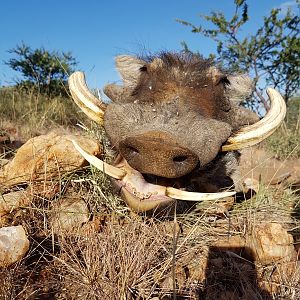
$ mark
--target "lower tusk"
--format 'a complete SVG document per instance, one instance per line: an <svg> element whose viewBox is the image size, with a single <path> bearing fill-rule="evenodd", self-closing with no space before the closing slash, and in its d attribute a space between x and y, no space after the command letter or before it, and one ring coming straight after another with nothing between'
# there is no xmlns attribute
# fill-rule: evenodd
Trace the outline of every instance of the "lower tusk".
<svg viewBox="0 0 300 300"><path fill-rule="evenodd" d="M73 139L72 142L77 151L92 165L101 171L110 176L116 179L120 180L127 174L124 170L117 168L111 165L106 163L94 156L89 154L82 149Z"/></svg>
<svg viewBox="0 0 300 300"><path fill-rule="evenodd" d="M286 113L286 105L284 100L280 94L275 90L271 88L268 88L267 91L271 104L269 112L261 120L256 123L242 128L236 133L230 137L228 139L224 145L222 146L221 151L231 151L240 149L257 144L258 143L265 139L273 133L283 121Z"/></svg>
<svg viewBox="0 0 300 300"><path fill-rule="evenodd" d="M167 187L166 194L168 196L171 198L180 200L191 201L197 201L212 200L216 200L232 196L236 194L236 192L230 192L210 193L204 193L190 192L184 191L170 187Z"/></svg>
<svg viewBox="0 0 300 300"><path fill-rule="evenodd" d="M173 199L183 200L188 201L197 201L212 200L216 200L232 196L236 194L236 192L231 192L209 193L205 193L189 192L170 187L165 187L165 195ZM92 165L101 171L110 176L116 179L121 180L126 176L127 172L119 168L117 168L104 162L96 157L87 153L72 139L72 142L77 151ZM161 189L161 186L157 186L157 187Z"/></svg>

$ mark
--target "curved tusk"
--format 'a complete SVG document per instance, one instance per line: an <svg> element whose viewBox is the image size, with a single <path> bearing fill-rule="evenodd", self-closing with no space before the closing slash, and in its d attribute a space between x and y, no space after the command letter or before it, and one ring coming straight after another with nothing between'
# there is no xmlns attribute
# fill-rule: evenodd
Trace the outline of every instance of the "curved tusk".
<svg viewBox="0 0 300 300"><path fill-rule="evenodd" d="M265 139L269 136L275 131L285 118L286 112L286 105L284 100L280 94L275 90L271 88L267 88L267 93L269 97L271 105L270 109L266 115L261 120L254 124L242 128L237 132L228 138L225 144L222 146L221 151L229 151L241 149L250 146L254 145L260 142Z"/></svg>
<svg viewBox="0 0 300 300"><path fill-rule="evenodd" d="M204 193L190 192L184 191L171 187L165 187L165 195L173 199L189 201L197 201L212 200L216 200L232 196L236 194L236 192L231 192L209 193ZM72 142L77 151L92 165L101 171L110 176L116 179L121 180L126 176L127 172L124 170L113 166L106 163L94 156L89 154L82 149L73 139ZM160 189L161 189L161 186L156 186Z"/></svg>
<svg viewBox="0 0 300 300"><path fill-rule="evenodd" d="M197 201L212 200L216 200L232 196L236 194L236 192L229 192L209 193L204 193L190 192L184 191L170 187L166 187L166 196L169 196L170 198L188 201Z"/></svg>
<svg viewBox="0 0 300 300"><path fill-rule="evenodd" d="M71 94L74 101L81 109L87 116L99 124L103 125L103 117L106 106L101 99L96 98L90 91L87 86L84 73L77 71L70 75L68 82Z"/></svg>
<svg viewBox="0 0 300 300"><path fill-rule="evenodd" d="M89 154L82 149L73 139L72 142L77 151L92 165L101 171L110 176L116 179L122 179L126 174L127 173L123 170L115 167L106 163L94 156Z"/></svg>

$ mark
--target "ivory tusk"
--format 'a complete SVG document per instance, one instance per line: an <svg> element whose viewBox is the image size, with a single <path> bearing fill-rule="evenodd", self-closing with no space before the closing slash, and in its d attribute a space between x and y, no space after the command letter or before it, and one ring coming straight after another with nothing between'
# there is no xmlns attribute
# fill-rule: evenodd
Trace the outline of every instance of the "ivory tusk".
<svg viewBox="0 0 300 300"><path fill-rule="evenodd" d="M70 75L68 82L71 94L74 101L81 109L87 116L99 124L103 125L103 119L104 113L106 106L101 99L96 98L90 91L87 86L85 79L84 73L77 71Z"/></svg>
<svg viewBox="0 0 300 300"><path fill-rule="evenodd" d="M236 133L229 137L225 144L222 146L221 151L229 151L241 149L250 146L254 145L260 142L265 139L273 133L283 121L285 117L286 113L286 105L284 100L280 94L275 90L271 88L267 88L267 93L269 97L271 105L270 109L266 115L261 120L256 123L242 128Z"/></svg>
<svg viewBox="0 0 300 300"><path fill-rule="evenodd" d="M94 156L89 154L82 149L73 139L72 142L77 151L92 165L101 171L110 176L116 179L122 179L126 174L127 173L123 170L115 167L111 165L106 163Z"/></svg>
<svg viewBox="0 0 300 300"><path fill-rule="evenodd" d="M209 193L204 193L192 192L184 191L170 187L166 187L166 195L174 199L189 201L197 201L212 200L216 200L232 196L236 194L236 192L229 192Z"/></svg>

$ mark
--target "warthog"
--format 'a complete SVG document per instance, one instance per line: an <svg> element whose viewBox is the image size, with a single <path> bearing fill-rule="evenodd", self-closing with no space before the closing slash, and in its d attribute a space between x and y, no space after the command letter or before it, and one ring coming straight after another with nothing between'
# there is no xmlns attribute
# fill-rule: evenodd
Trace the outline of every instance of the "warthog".
<svg viewBox="0 0 300 300"><path fill-rule="evenodd" d="M86 153L76 144L74 145L90 163L114 178L114 182L119 188L124 199L131 208L137 211L146 211L156 209L177 200L173 199L196 201L207 199L212 200L234 195L242 186L238 173L239 154L238 149L258 143L274 132L285 116L285 103L279 93L272 89L267 90L271 104L271 109L263 119L259 120L256 114L241 106L240 102L250 96L253 88L252 81L245 75L224 74L209 61L194 55L163 53L157 56L144 59L125 55L116 57L116 65L123 81L123 85L108 84L103 90L113 103L106 104L100 99L96 98L87 88L83 73L76 72L70 76L69 87L74 100L88 116L98 123L103 124L112 146L118 153L114 165L109 165Z"/></svg>

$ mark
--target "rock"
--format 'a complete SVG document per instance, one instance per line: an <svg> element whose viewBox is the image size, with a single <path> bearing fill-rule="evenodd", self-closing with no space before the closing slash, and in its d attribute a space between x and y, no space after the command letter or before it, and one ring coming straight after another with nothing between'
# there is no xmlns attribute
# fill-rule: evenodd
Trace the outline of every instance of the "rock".
<svg viewBox="0 0 300 300"><path fill-rule="evenodd" d="M198 202L197 207L194 211L197 212L205 211L205 215L224 216L228 215L228 211L232 209L233 205L234 205L235 199L234 197L225 197L227 198L219 199L215 202L207 201Z"/></svg>
<svg viewBox="0 0 300 300"><path fill-rule="evenodd" d="M0 217L4 215L21 206L24 206L29 204L30 202L30 198L28 194L23 190L19 190L21 191L16 191L5 194L0 196Z"/></svg>
<svg viewBox="0 0 300 300"><path fill-rule="evenodd" d="M244 180L244 185L245 183L246 188L253 190L257 193L258 193L260 185L259 181L253 178L249 178L249 177Z"/></svg>
<svg viewBox="0 0 300 300"><path fill-rule="evenodd" d="M50 219L50 223L54 233L58 235L62 233L77 233L81 228L83 224L89 221L90 214L87 205L84 201L80 199L68 198L64 198L61 202L54 206L52 210L53 210L52 215Z"/></svg>
<svg viewBox="0 0 300 300"><path fill-rule="evenodd" d="M269 266L263 266L257 268L258 274L258 281L260 288L270 293L271 294L275 294L279 292L281 288L289 286L295 286L299 285L300 263L299 261L287 262L281 264L273 264Z"/></svg>
<svg viewBox="0 0 300 300"><path fill-rule="evenodd" d="M179 290L184 290L185 287L195 282L204 282L206 275L208 259L208 251L209 251L207 246L202 246L197 249L192 250L176 260L175 271L175 275L176 285ZM169 291L173 291L173 274L171 270L161 279L159 278L160 274L154 274L154 280L159 281L161 285L159 285L162 290Z"/></svg>
<svg viewBox="0 0 300 300"><path fill-rule="evenodd" d="M30 183L28 187L24 190L15 191L0 195L0 217L10 213L14 210L21 207L28 207L31 203L32 199L36 197L42 198L50 200L59 192L61 187L58 183L49 181L42 184L40 183Z"/></svg>
<svg viewBox="0 0 300 300"><path fill-rule="evenodd" d="M63 173L75 170L86 164L85 160L74 147L71 140L75 140L87 153L94 155L99 155L101 150L97 142L91 139L85 137L72 135L59 135L55 133L49 133L51 134L35 137L29 140L20 148L18 150L14 158L9 163L5 165L0 173L0 184L6 187L26 182L41 180L48 180L54 177L61 176Z"/></svg>
<svg viewBox="0 0 300 300"><path fill-rule="evenodd" d="M62 187L58 181L52 180L54 181L49 181L41 183L39 182L31 182L27 188L26 190L28 194L29 194L33 197L37 196L40 197L44 198L48 200L51 200L57 193L61 192Z"/></svg>
<svg viewBox="0 0 300 300"><path fill-rule="evenodd" d="M293 239L292 235L288 234L287 230L283 228L281 224L275 223L267 223L263 224L260 224L255 227L251 235L246 236L246 245L248 249L252 249L254 257L254 260L262 264L267 264L276 262L281 263L296 260L296 253L293 244Z"/></svg>
<svg viewBox="0 0 300 300"><path fill-rule="evenodd" d="M212 248L219 249L219 251L226 251L235 253L239 255L245 250L245 243L246 243L245 239L240 236L231 236L227 237L218 239L215 243L212 244Z"/></svg>
<svg viewBox="0 0 300 300"><path fill-rule="evenodd" d="M0 228L0 267L5 267L10 265L16 262L24 257L29 248L29 241L25 233L25 231L21 225L17 226L5 227Z"/></svg>
<svg viewBox="0 0 300 300"><path fill-rule="evenodd" d="M4 158L0 159L0 167L2 167L8 163L9 163L9 160L7 159L2 159Z"/></svg>
<svg viewBox="0 0 300 300"><path fill-rule="evenodd" d="M271 294L275 294L279 292L282 285L289 286L293 277L297 274L299 274L299 264L294 262L286 262L288 263L274 265L260 268L258 268L258 281L261 288L267 291Z"/></svg>

